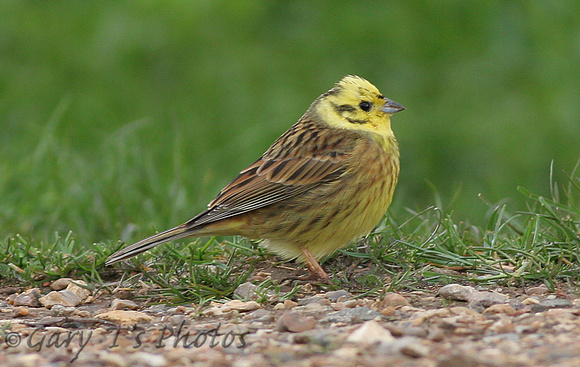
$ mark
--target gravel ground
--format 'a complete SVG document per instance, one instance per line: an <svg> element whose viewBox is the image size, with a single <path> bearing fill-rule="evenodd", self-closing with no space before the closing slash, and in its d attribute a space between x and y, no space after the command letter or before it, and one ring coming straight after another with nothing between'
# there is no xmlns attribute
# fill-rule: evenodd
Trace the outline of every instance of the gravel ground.
<svg viewBox="0 0 580 367"><path fill-rule="evenodd" d="M213 366L403 366L467 367L488 366L580 366L580 300L574 295L561 292L551 293L544 287L514 288L472 287L455 284L436 289L386 294L382 299L356 298L345 290L323 292L307 284L293 301L261 303L252 300L254 287L249 283L243 285L235 292L247 301L236 300L225 303L212 303L202 308L194 306L168 306L131 298L139 291L123 289L111 295L104 292L93 294L82 287L82 282L61 279L40 289L0 288L0 366L66 366L70 364L96 366L178 366L182 365Z"/></svg>

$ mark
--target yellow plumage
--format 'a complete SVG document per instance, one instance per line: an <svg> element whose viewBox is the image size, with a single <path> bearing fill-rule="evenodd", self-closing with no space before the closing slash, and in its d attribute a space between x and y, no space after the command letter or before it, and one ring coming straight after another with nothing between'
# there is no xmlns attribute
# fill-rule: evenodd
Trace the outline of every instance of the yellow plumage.
<svg viewBox="0 0 580 367"><path fill-rule="evenodd" d="M209 203L208 209L184 224L138 242L110 256L107 264L131 257L159 244L188 236L227 235L239 235L255 239L265 239L262 245L286 258L296 258L305 261L312 274L320 278L328 277L317 261L344 246L352 239L370 232L383 216L391 202L399 173L399 153L398 146L390 125L390 116L405 108L384 97L374 85L357 76L346 76L331 89L315 100L305 114L268 149L259 159L244 170Z"/></svg>

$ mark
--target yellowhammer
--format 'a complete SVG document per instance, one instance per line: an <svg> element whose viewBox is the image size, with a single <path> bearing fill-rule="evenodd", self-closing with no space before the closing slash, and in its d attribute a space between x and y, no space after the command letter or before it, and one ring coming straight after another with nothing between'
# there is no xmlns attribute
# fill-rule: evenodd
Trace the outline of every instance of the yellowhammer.
<svg viewBox="0 0 580 367"><path fill-rule="evenodd" d="M361 77L349 75L340 80L334 87L315 100L303 116L270 147L259 159L244 170L210 202L207 209L186 223L144 239L113 254L106 260L108 264L132 257L162 243L191 236L236 235L265 240L260 244L286 258L296 258L305 262L313 276L325 279L329 278L317 261L344 246L352 239L369 233L380 220L391 203L399 172L399 152L397 142L391 129L390 116L404 109L401 105L383 96L376 87Z"/></svg>

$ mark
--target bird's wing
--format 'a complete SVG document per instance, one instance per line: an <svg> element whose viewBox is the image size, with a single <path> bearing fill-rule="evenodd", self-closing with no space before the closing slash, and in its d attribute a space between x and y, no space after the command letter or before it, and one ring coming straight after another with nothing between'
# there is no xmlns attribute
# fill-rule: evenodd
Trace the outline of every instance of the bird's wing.
<svg viewBox="0 0 580 367"><path fill-rule="evenodd" d="M201 213L186 224L189 228L228 218L267 206L290 198L305 192L315 187L338 179L346 170L345 161L352 150L353 144L353 137L345 138L344 132L334 133L327 131L323 132L311 126L306 137L302 136L304 128L298 129L291 129L281 136L263 156L239 174L230 184L226 186L208 206L207 210Z"/></svg>

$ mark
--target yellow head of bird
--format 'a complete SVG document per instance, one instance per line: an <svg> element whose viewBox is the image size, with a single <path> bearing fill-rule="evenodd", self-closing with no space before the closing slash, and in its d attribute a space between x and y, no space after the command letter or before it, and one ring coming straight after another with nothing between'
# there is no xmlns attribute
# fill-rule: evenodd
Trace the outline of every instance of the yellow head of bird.
<svg viewBox="0 0 580 367"><path fill-rule="evenodd" d="M330 90L318 98L315 102L312 107L317 114L331 127L372 132L381 134L390 133L390 116L395 113L405 109L403 106L387 98L372 84L363 78L352 75L348 75L343 78Z"/></svg>

